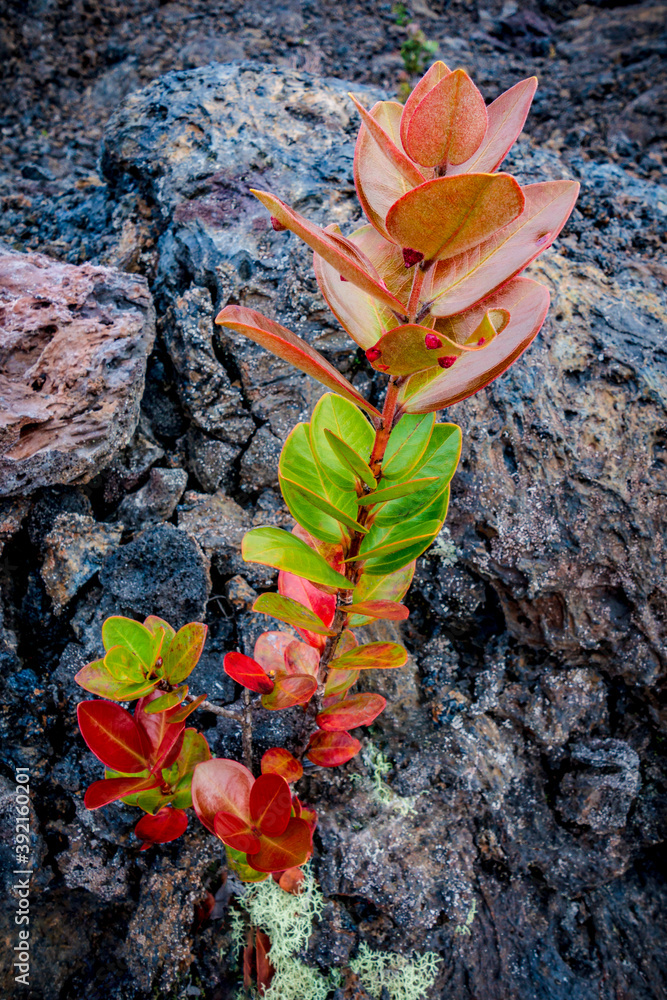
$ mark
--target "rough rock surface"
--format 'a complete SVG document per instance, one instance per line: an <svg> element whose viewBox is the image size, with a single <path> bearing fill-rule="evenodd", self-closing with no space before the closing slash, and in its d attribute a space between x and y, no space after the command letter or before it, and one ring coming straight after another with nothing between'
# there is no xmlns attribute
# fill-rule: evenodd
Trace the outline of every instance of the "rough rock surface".
<svg viewBox="0 0 667 1000"><path fill-rule="evenodd" d="M664 190L615 166L562 160L522 138L511 166L527 181L574 173L583 181L581 207L539 271L556 296L542 339L498 384L455 409L466 443L446 534L419 567L404 633L414 655L410 670L368 680L394 702L370 734L394 767L383 783L370 747L345 770L310 774L299 788L320 813L315 866L329 905L312 942L310 957L324 969L346 963L361 939L380 949L436 951L443 957L434 997L494 1000L657 1000L665 991L663 878L658 860L667 825L664 744L659 734L661 704L653 692L665 676L659 506L665 402L657 329L664 316L656 267L636 238L663 225ZM215 846L194 824L184 840L138 856L130 833L137 816L127 807L85 812L81 795L101 769L77 737L73 710L82 693L71 680L79 665L98 654L100 621L109 613L162 614L177 625L205 613L212 639L192 687L231 704L238 691L221 678L220 659L232 647L248 653L267 620L251 611L253 592L273 585L270 573L239 560L240 538L251 525L287 523L266 448L309 414L320 388L239 338L212 328L213 312L231 299L264 310L316 344L369 394L378 392L371 375L326 312L311 275L310 256L291 235L273 233L247 186L269 187L317 221L353 226L357 211L351 179L352 142L357 126L342 83L248 64L173 74L128 99L107 128L103 162L120 229L148 205L154 252L135 234L135 261L144 255L161 317L159 341L150 360L142 422L133 440L89 490L39 495L29 515L8 511L3 590L16 651L8 654L0 733L20 735L14 761L33 768L45 860L36 886L50 889L37 913L36 995L51 1000L70 995L136 1000L200 995L220 1000L233 992L236 974L229 970L227 923L196 924L193 903L222 884L223 865ZM55 621L35 554L62 510L112 524L126 493L148 488L150 468L160 462L193 472L172 524L153 526L108 554L100 573ZM193 440L238 449L219 484L195 470ZM238 754L238 729L205 714L199 723L216 755ZM262 713L256 737L259 752L282 726L289 737L288 713ZM38 651L29 632L38 617L44 639ZM476 903L470 936L458 932ZM68 934L74 940L65 960L61 945Z"/></svg>
<svg viewBox="0 0 667 1000"><path fill-rule="evenodd" d="M153 306L145 280L103 267L64 265L39 254L19 254L0 246L0 389L4 403L0 430L0 495L25 494L54 483L87 482L130 440L138 419L147 357L153 345L155 327Z"/></svg>

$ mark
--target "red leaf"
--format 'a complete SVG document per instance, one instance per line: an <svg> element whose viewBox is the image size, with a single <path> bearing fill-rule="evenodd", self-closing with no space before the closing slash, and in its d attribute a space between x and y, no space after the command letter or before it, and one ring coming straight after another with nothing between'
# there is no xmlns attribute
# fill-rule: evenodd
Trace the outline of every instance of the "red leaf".
<svg viewBox="0 0 667 1000"><path fill-rule="evenodd" d="M159 782L152 774L149 777L123 777L100 780L92 783L87 790L84 797L84 804L87 809L92 810L98 809L127 795L159 786Z"/></svg>
<svg viewBox="0 0 667 1000"><path fill-rule="evenodd" d="M380 413L320 354L305 341L281 325L248 308L228 305L217 315L215 323L240 332L263 347L368 412L375 417L380 418ZM404 309L398 302L399 308Z"/></svg>
<svg viewBox="0 0 667 1000"><path fill-rule="evenodd" d="M267 956L271 948L271 942L267 934L258 929L256 932L255 943L255 953L257 981L260 997L268 988L274 976L275 970Z"/></svg>
<svg viewBox="0 0 667 1000"><path fill-rule="evenodd" d="M319 727L328 732L339 732L365 725L369 725L384 709L386 705L386 698L374 693L361 693L345 699L326 709L317 716L316 722Z"/></svg>
<svg viewBox="0 0 667 1000"><path fill-rule="evenodd" d="M178 839L186 830L188 823L187 813L183 810L166 806L158 811L155 815L146 815L137 823L134 830L135 834L140 840L145 841L141 849L145 850L155 843L166 843Z"/></svg>
<svg viewBox="0 0 667 1000"><path fill-rule="evenodd" d="M262 774L275 774L279 775L289 783L293 783L301 778L303 774L303 768L300 762L296 760L293 756L287 749L275 747L266 751L263 756L261 762L261 768Z"/></svg>
<svg viewBox="0 0 667 1000"><path fill-rule="evenodd" d="M273 631L261 633L256 641L254 649L254 658L267 673L285 672L285 652L288 646L294 641L294 637L287 632Z"/></svg>
<svg viewBox="0 0 667 1000"><path fill-rule="evenodd" d="M273 691L274 683L268 676L262 666L255 660L243 654L236 652L225 654L223 663L225 672L235 681L252 691L263 694L267 694Z"/></svg>
<svg viewBox="0 0 667 1000"><path fill-rule="evenodd" d="M250 820L249 796L254 779L252 774L247 768L233 760L215 758L198 764L194 771L192 786L192 794L193 806L199 819L210 831L214 833L214 819L218 812L229 812L244 820Z"/></svg>
<svg viewBox="0 0 667 1000"><path fill-rule="evenodd" d="M149 750L146 741L132 716L118 705L107 701L85 701L78 705L77 713L79 726L82 735L89 748L99 760L112 770L128 773L136 773L148 767Z"/></svg>
<svg viewBox="0 0 667 1000"><path fill-rule="evenodd" d="M324 625L328 627L332 624L335 613L336 603L336 597L332 594L325 594L307 580L285 571L280 571L278 579L278 589L280 594L297 601L312 610L322 621ZM326 636L319 635L304 629L298 628L298 632L307 643L317 649L323 649L327 641Z"/></svg>
<svg viewBox="0 0 667 1000"><path fill-rule="evenodd" d="M346 732L325 732L321 731L314 734L311 738L306 756L315 764L325 767L334 767L345 763L358 753L361 748L361 742Z"/></svg>
<svg viewBox="0 0 667 1000"><path fill-rule="evenodd" d="M281 834L285 831L291 815L291 793L287 781L282 777L274 773L260 775L255 782L250 793L250 810L253 821L263 835L274 835Z"/></svg>
<svg viewBox="0 0 667 1000"><path fill-rule="evenodd" d="M134 719L150 748L149 765L152 771L158 771L164 767L169 767L179 754L182 745L184 733L184 722L171 722L173 709L150 714L145 711L146 706L159 697L159 693L154 692L138 701L135 710ZM180 706L175 706L176 711L180 711Z"/></svg>
<svg viewBox="0 0 667 1000"><path fill-rule="evenodd" d="M205 693L197 697L191 702L184 706L180 706L174 714L170 717L171 723L183 722L206 700L207 696Z"/></svg>
<svg viewBox="0 0 667 1000"><path fill-rule="evenodd" d="M259 850L260 841L253 829L251 823L231 813L220 811L214 817L214 829L215 835L231 848L244 852L255 852Z"/></svg>
<svg viewBox="0 0 667 1000"><path fill-rule="evenodd" d="M289 868L301 865L307 860L312 852L311 831L309 825L302 819L291 818L288 823L286 830L281 834L274 837L262 836L259 853L248 854L248 863L254 869L261 872L283 871Z"/></svg>
<svg viewBox="0 0 667 1000"><path fill-rule="evenodd" d="M285 709L301 704L306 704L310 699L317 689L317 680L311 675L296 675L278 674L275 679L275 685L272 693L262 695L262 704L265 709L273 711Z"/></svg>
<svg viewBox="0 0 667 1000"><path fill-rule="evenodd" d="M346 612L359 614L378 619L398 621L405 620L409 617L409 610L405 605L395 602L387 600L380 600L376 601L365 601L356 603L345 607Z"/></svg>
<svg viewBox="0 0 667 1000"><path fill-rule="evenodd" d="M448 174L456 174L466 172L492 172L496 170L519 135L525 122L537 85L537 77L532 77L518 83L500 96L487 108L488 126L480 147L476 151L468 160L450 168Z"/></svg>

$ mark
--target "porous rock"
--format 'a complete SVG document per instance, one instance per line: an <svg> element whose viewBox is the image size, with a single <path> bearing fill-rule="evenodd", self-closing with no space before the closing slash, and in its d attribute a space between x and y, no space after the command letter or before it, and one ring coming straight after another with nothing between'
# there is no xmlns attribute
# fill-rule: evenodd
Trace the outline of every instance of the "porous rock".
<svg viewBox="0 0 667 1000"><path fill-rule="evenodd" d="M20 254L0 246L0 383L3 399L3 415L0 430L0 495L24 494L55 483L87 482L130 440L138 418L147 357L154 340L154 310L145 280L106 268L89 265L74 266L57 262L39 254Z"/></svg>
<svg viewBox="0 0 667 1000"><path fill-rule="evenodd" d="M78 591L102 566L107 555L118 547L124 526L98 523L91 516L68 513L62 513L57 515L49 532L44 539L45 550L41 573L46 589L53 602L54 609L57 614Z"/></svg>
<svg viewBox="0 0 667 1000"><path fill-rule="evenodd" d="M117 509L115 516L127 529L133 531L159 524L172 516L187 484L187 472L183 469L177 468L173 469L153 468L146 484L134 493L127 495Z"/></svg>

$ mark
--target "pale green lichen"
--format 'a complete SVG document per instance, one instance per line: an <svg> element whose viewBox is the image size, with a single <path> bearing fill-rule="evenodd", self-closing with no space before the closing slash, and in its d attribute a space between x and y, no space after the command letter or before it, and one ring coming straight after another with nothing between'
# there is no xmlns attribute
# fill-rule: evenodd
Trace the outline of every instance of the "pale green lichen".
<svg viewBox="0 0 667 1000"><path fill-rule="evenodd" d="M401 796L394 792L384 780L387 775L392 769L392 764L385 756L380 749L369 743L362 752L362 759L369 771L369 776L365 778L359 775L351 775L352 779L358 782L367 782L370 787L370 793L374 801L383 806L391 809L404 817L416 813L415 804L417 796Z"/></svg>
<svg viewBox="0 0 667 1000"><path fill-rule="evenodd" d="M382 1000L384 989L390 1000L424 1000L436 979L438 965L442 960L436 953L430 952L412 958L394 953L382 953L371 950L366 944L361 943L357 958L350 962L350 968L360 979L365 989L374 1000Z"/></svg>

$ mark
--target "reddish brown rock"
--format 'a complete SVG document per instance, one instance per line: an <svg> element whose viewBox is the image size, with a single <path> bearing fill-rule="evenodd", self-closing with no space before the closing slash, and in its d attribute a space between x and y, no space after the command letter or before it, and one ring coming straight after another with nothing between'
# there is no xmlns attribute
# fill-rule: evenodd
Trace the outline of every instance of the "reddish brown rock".
<svg viewBox="0 0 667 1000"><path fill-rule="evenodd" d="M75 266L61 263L39 254L19 254L0 246L0 395L3 399L0 420L0 495L24 494L46 485L89 481L129 442L137 423L147 360L154 339L155 323L151 296L143 278L92 265Z"/></svg>

